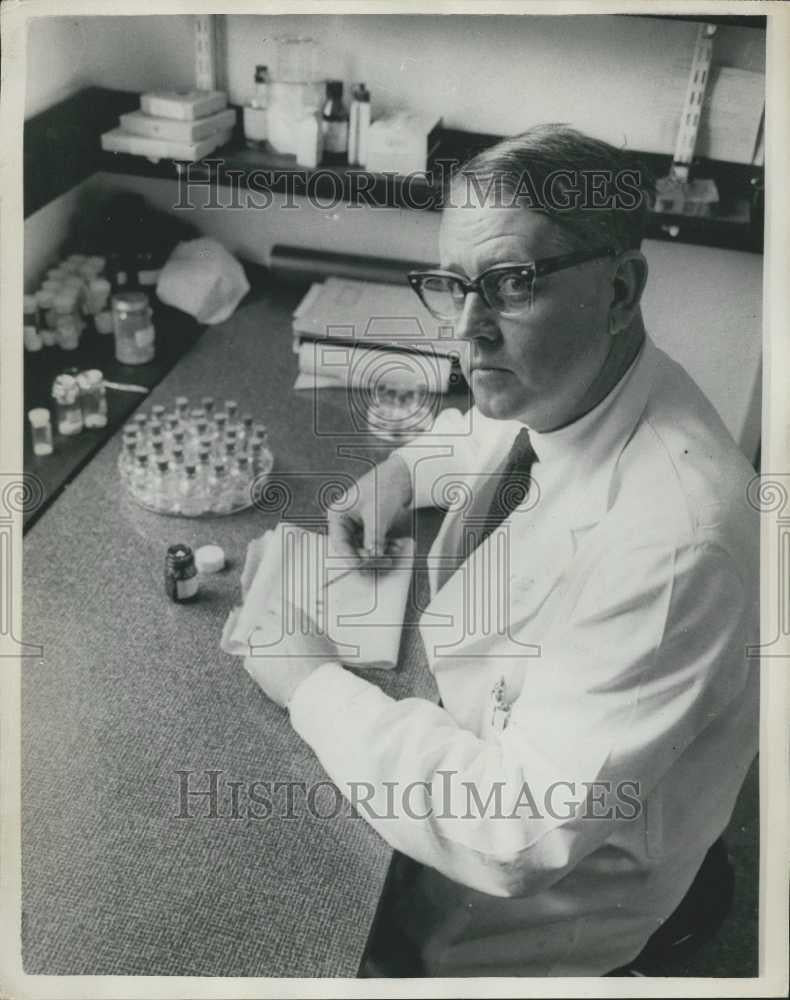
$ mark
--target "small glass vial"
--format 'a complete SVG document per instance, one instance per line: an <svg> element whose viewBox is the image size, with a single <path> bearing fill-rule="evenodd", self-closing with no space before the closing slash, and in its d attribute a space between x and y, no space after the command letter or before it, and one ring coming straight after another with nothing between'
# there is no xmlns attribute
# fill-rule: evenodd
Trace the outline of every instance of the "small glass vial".
<svg viewBox="0 0 790 1000"><path fill-rule="evenodd" d="M52 389L52 397L56 404L58 432L63 435L70 436L80 433L84 427L82 412L80 404L80 393L79 386L75 378L68 374L60 374L54 381Z"/></svg>
<svg viewBox="0 0 790 1000"><path fill-rule="evenodd" d="M204 512L205 507L195 465L191 463L184 466L184 475L179 484L180 504L181 512L186 516L196 516Z"/></svg>
<svg viewBox="0 0 790 1000"><path fill-rule="evenodd" d="M146 432L148 421L148 415L144 412L140 412L134 416L134 421L139 435L144 435Z"/></svg>
<svg viewBox="0 0 790 1000"><path fill-rule="evenodd" d="M151 505L151 477L149 465L149 455L143 451L135 455L135 464L129 482L130 487L134 495L143 503L147 505Z"/></svg>
<svg viewBox="0 0 790 1000"><path fill-rule="evenodd" d="M225 407L225 411L227 415L228 426L232 426L236 422L238 410L238 403L234 400L226 400Z"/></svg>
<svg viewBox="0 0 790 1000"><path fill-rule="evenodd" d="M89 280L85 302L85 310L88 315L96 316L98 314L107 310L111 289L110 283L106 278L94 277Z"/></svg>
<svg viewBox="0 0 790 1000"><path fill-rule="evenodd" d="M202 408L207 419L211 420L214 409L215 401L213 397L209 396L205 396L202 400Z"/></svg>
<svg viewBox="0 0 790 1000"><path fill-rule="evenodd" d="M116 358L121 364L136 365L148 363L155 357L155 333L148 296L142 292L125 292L112 295L112 310L115 336Z"/></svg>
<svg viewBox="0 0 790 1000"><path fill-rule="evenodd" d="M254 417L250 414L245 414L242 418L242 422L241 433L243 438L248 441L252 437L254 422Z"/></svg>
<svg viewBox="0 0 790 1000"><path fill-rule="evenodd" d="M220 440L224 438L227 425L227 414L222 411L215 413L214 420L217 437Z"/></svg>
<svg viewBox="0 0 790 1000"><path fill-rule="evenodd" d="M24 295L23 300L23 338L25 351L34 352L40 351L44 345L39 329L38 307L36 297L32 295Z"/></svg>
<svg viewBox="0 0 790 1000"><path fill-rule="evenodd" d="M228 490L229 484L225 464L221 462L215 462L209 481L208 485L211 503L211 509L217 513L228 513L231 509L231 502Z"/></svg>
<svg viewBox="0 0 790 1000"><path fill-rule="evenodd" d="M152 479L152 506L159 511L169 511L171 506L171 484L168 459L160 453L155 453L155 472Z"/></svg>
<svg viewBox="0 0 790 1000"><path fill-rule="evenodd" d="M249 460L247 456L241 455L236 461L232 476L232 489L233 505L235 509L242 508L248 506L250 502L250 490L251 482Z"/></svg>
<svg viewBox="0 0 790 1000"><path fill-rule="evenodd" d="M119 471L123 480L130 480L133 475L136 463L137 441L130 438L125 438L123 444L122 450L118 462Z"/></svg>
<svg viewBox="0 0 790 1000"><path fill-rule="evenodd" d="M197 472L199 481L200 488L207 498L211 476L210 459L210 451L202 447L198 453L198 459L199 463ZM210 506L207 499L205 506Z"/></svg>
<svg viewBox="0 0 790 1000"><path fill-rule="evenodd" d="M102 372L97 369L90 369L78 375L78 383L80 388L84 425L89 428L100 428L107 426L108 412L105 386Z"/></svg>
<svg viewBox="0 0 790 1000"><path fill-rule="evenodd" d="M257 476L261 470L262 464L262 451L263 447L262 442L258 439L253 439L250 448L250 458L251 472L253 476Z"/></svg>
<svg viewBox="0 0 790 1000"><path fill-rule="evenodd" d="M53 440L50 414L47 408L40 407L31 409L28 413L31 429L32 445L34 456L47 456L53 453Z"/></svg>
<svg viewBox="0 0 790 1000"><path fill-rule="evenodd" d="M43 287L35 294L40 315L40 332L44 346L54 346L56 342L57 316L54 307L55 291Z"/></svg>
<svg viewBox="0 0 790 1000"><path fill-rule="evenodd" d="M63 350L70 351L75 350L79 347L80 335L80 325L77 317L69 314L58 316L57 331L57 343Z"/></svg>
<svg viewBox="0 0 790 1000"><path fill-rule="evenodd" d="M109 310L103 310L94 315L94 325L97 332L101 335L108 335L114 333L113 313Z"/></svg>
<svg viewBox="0 0 790 1000"><path fill-rule="evenodd" d="M181 603L193 600L197 596L199 588L199 582L193 553L191 548L183 543L170 546L167 550L165 565L165 589L168 595L174 602Z"/></svg>
<svg viewBox="0 0 790 1000"><path fill-rule="evenodd" d="M186 420L189 406L189 399L185 396L177 396L175 402L175 408L179 418L182 422Z"/></svg>

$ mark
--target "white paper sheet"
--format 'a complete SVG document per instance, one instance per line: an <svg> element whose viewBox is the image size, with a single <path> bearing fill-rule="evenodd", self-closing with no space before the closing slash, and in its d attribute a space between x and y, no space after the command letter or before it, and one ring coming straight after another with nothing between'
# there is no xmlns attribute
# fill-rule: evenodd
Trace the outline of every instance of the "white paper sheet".
<svg viewBox="0 0 790 1000"><path fill-rule="evenodd" d="M407 537L394 542L394 564L391 568L363 573L329 550L327 536L306 530L288 522L281 522L276 528L250 543L241 577L243 604L231 613L223 630L221 648L232 656L282 656L284 634L296 624L289 619L289 606L305 612L331 640L336 650L335 658L349 665L390 669L396 666L406 601L413 567L414 541Z"/></svg>

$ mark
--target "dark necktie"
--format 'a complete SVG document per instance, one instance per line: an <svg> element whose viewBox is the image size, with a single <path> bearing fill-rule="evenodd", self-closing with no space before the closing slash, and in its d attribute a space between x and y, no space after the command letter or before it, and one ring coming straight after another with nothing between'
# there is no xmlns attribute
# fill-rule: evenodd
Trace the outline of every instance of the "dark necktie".
<svg viewBox="0 0 790 1000"><path fill-rule="evenodd" d="M473 533L478 539L466 552L467 557L475 546L480 544L514 512L527 498L532 482L531 471L533 466L538 459L530 440L528 429L524 427L518 433L505 460L499 470L492 474L496 481L494 492L484 519L478 530Z"/></svg>

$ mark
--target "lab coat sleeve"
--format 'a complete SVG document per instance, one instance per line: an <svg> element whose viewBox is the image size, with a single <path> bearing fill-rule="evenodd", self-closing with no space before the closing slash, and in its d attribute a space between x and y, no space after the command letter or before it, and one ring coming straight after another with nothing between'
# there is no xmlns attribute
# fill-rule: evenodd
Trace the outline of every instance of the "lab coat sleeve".
<svg viewBox="0 0 790 1000"><path fill-rule="evenodd" d="M738 698L746 682L743 631L749 598L731 558L716 546L689 544L680 548L649 544L610 555L578 589L570 616L558 625L542 647L542 657L528 668L522 693L511 706L509 722L501 732L487 732L484 738L459 727L445 708L414 697L397 701L335 664L324 664L298 688L289 707L294 728L311 745L332 780L391 846L481 892L502 896L527 895L552 885L611 835L614 823L633 821L633 813L590 821L589 788L584 782L635 781L642 800L682 752L731 700ZM529 670L540 669L543 680L540 699L531 697Z"/></svg>

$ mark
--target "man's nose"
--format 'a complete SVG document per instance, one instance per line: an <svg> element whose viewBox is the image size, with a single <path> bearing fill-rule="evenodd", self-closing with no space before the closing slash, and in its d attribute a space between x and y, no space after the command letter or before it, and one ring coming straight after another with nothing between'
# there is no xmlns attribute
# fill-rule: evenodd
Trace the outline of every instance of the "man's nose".
<svg viewBox="0 0 790 1000"><path fill-rule="evenodd" d="M469 292L465 298L462 311L453 327L453 336L457 339L465 340L486 339L494 340L498 335L498 327L495 316L477 292Z"/></svg>

